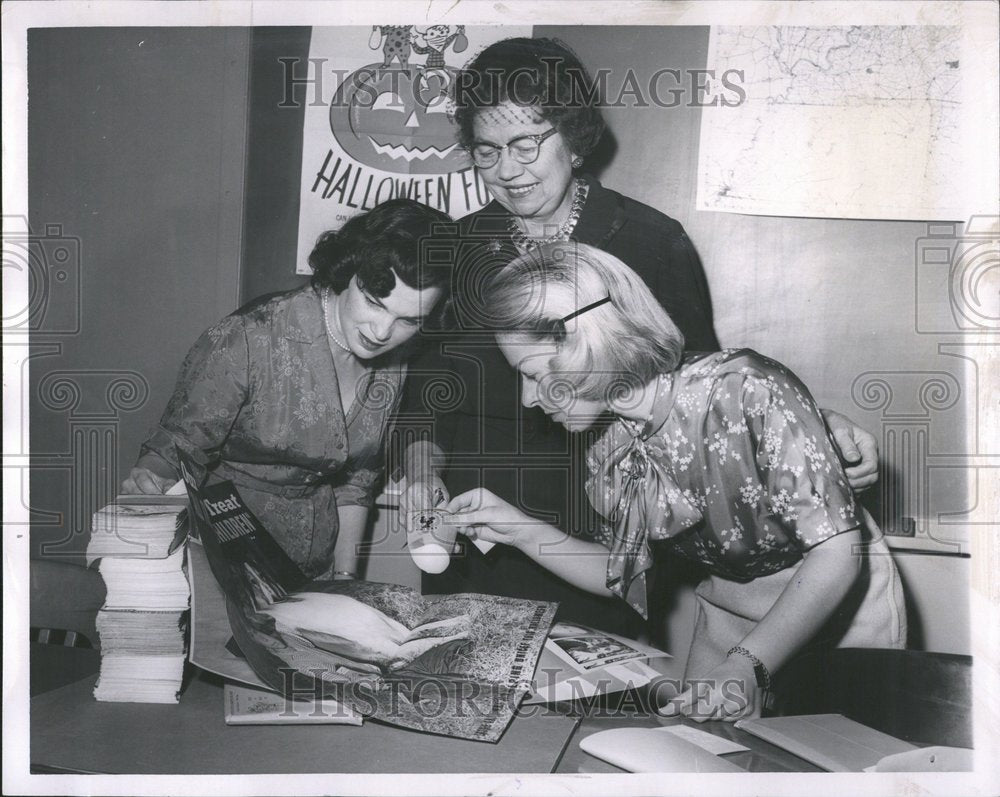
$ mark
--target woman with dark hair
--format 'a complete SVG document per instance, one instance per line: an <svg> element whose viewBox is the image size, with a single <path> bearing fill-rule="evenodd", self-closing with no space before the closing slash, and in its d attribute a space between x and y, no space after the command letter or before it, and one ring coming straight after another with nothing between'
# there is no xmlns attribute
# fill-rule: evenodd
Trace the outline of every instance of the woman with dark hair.
<svg viewBox="0 0 1000 797"><path fill-rule="evenodd" d="M654 552L696 561L708 571L696 590L697 618L685 678L703 685L704 691L686 690L669 708L695 717L732 720L760 714L772 676L807 646L903 648L907 624L900 581L884 538L856 504L838 456L809 390L785 367L747 348L682 356L683 337L640 278L616 257L580 243L548 244L515 260L493 280L486 296L499 320L497 342L508 363L522 374L521 403L539 409L571 431L588 428L607 412L614 418L588 452L587 497L610 527L599 542L572 537L480 487L456 496L446 508L452 522L474 537L511 546L577 587L621 599L645 617L647 610L647 577L655 571Z"/></svg>
<svg viewBox="0 0 1000 797"><path fill-rule="evenodd" d="M547 518L565 531L586 536L601 529L585 499L582 484L585 444L536 409L519 408L517 377L491 342L492 312L483 290L489 277L519 255L548 242L570 240L595 246L616 256L636 271L683 333L689 351L718 351L706 278L695 249L679 223L652 208L606 188L583 170L585 158L594 151L604 132L597 93L580 59L564 45L552 39L515 38L499 41L480 52L456 80L454 94L459 139L495 199L485 209L462 219L453 292L455 339L448 342L449 359L429 349L419 367L423 375L436 372L464 382L459 405L435 413L434 442L411 446L404 463L409 486L401 501L404 511L426 508L434 495L458 492L482 484L532 514ZM424 587L431 592L477 591L561 601L560 617L630 634L638 630L635 617L623 607L560 583L514 549L497 549L484 556L469 548L440 575L424 575ZM877 446L873 437L837 413L824 414L848 467L847 474L856 488L871 485L877 476ZM408 388L406 406L414 413L423 412L416 380ZM451 457L446 474L442 463Z"/></svg>
<svg viewBox="0 0 1000 797"><path fill-rule="evenodd" d="M184 451L236 485L244 499L295 562L311 577L354 577L357 552L376 484L382 473L384 434L398 401L405 372L400 349L432 315L440 314L449 275L423 264L420 254L435 226L450 221L445 214L410 200L393 200L321 236L308 259L314 271L310 285L289 292L264 296L246 305L205 332L188 354L160 424L148 437L122 491L128 493L163 493L179 476L175 448Z"/></svg>

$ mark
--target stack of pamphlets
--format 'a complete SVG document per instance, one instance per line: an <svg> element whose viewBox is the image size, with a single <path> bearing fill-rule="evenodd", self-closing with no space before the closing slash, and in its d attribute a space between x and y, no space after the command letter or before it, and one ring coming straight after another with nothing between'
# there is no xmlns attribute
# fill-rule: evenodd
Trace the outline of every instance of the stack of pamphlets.
<svg viewBox="0 0 1000 797"><path fill-rule="evenodd" d="M185 624L190 592L185 571L186 497L182 496L123 496L94 514L91 540L87 550L88 564L100 558L99 570L107 589L106 601L98 614L96 623L101 642L101 671L94 693L96 700L114 702L176 703L181 686L185 656Z"/></svg>

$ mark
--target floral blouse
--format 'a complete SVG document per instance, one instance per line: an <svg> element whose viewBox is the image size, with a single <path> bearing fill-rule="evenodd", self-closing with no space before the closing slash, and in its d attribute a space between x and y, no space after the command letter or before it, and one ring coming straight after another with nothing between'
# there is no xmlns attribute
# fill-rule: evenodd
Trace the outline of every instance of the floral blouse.
<svg viewBox="0 0 1000 797"><path fill-rule="evenodd" d="M320 298L310 286L295 291L263 297L230 315L204 333L190 350L162 419L143 446L142 455L156 454L176 471L175 445L215 469L217 474L234 482L250 507L294 559L312 575L329 567L338 529L337 505L370 505L383 468L383 438L400 395L405 369L392 362L375 368L359 384L359 394L346 414L341 405L337 377L323 322Z"/></svg>
<svg viewBox="0 0 1000 797"><path fill-rule="evenodd" d="M619 418L589 451L587 493L596 510L610 521L607 586L646 617L645 571L651 567L650 541L665 545L670 552L703 563L713 574L744 582L789 567L801 559L803 552L835 535L860 526L851 490L819 410L805 386L783 366L746 348L686 357L677 370L659 377L653 413L646 424Z"/></svg>

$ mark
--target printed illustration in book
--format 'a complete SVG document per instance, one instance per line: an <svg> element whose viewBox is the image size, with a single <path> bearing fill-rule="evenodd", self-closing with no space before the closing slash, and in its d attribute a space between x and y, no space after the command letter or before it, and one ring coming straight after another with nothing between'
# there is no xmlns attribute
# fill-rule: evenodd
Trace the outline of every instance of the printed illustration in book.
<svg viewBox="0 0 1000 797"><path fill-rule="evenodd" d="M648 663L656 659L665 660L672 658L668 653L638 641L584 626L563 622L555 624L550 631L538 664L533 685L533 693L526 702L533 703L554 702L580 699L602 694L609 694L643 686L666 673L672 674L677 668L663 662L658 669Z"/></svg>
<svg viewBox="0 0 1000 797"><path fill-rule="evenodd" d="M190 513L212 572L223 593L233 641L257 677L269 688L290 695L314 694L338 700L360 715L421 731L491 742L498 742L526 693L555 614L557 604L469 593L426 597L407 587L361 581L309 581L243 502L232 482L206 480L202 468L182 452L178 452L190 500Z"/></svg>

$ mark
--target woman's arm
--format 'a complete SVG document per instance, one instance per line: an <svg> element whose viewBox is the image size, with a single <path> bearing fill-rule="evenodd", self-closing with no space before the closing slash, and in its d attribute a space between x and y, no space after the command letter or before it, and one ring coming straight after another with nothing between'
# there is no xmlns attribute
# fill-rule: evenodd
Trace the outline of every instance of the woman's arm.
<svg viewBox="0 0 1000 797"><path fill-rule="evenodd" d="M775 673L817 632L836 609L857 578L860 568L860 555L854 551L860 540L859 530L839 534L808 551L800 567L770 610L738 645L744 652L734 652L709 672L688 674L689 688L661 708L661 713L670 716L681 713L698 722L713 719L730 721L759 715L763 707L763 690L758 686L753 657L763 663L769 674Z"/></svg>
<svg viewBox="0 0 1000 797"><path fill-rule="evenodd" d="M180 448L200 461L215 461L249 395L249 350L243 318L232 314L208 330L198 339L185 358L173 392L158 426L144 442L136 465L121 487L124 493L162 493L179 478L175 448Z"/></svg>
<svg viewBox="0 0 1000 797"><path fill-rule="evenodd" d="M451 358L441 353L442 342L433 340L424 346L410 366L404 383L400 414L406 418L434 417L428 438L418 439L408 445L402 455L402 464L407 486L400 498L400 516L405 522L411 512L440 507L451 499L443 477L448 455L453 448L458 426L462 421L456 405L452 405L445 397L454 394L458 396L469 393L473 384L468 362L460 358ZM478 407L465 407L466 415L479 416Z"/></svg>
<svg viewBox="0 0 1000 797"><path fill-rule="evenodd" d="M854 530L836 535L804 553L804 560L773 606L740 644L759 658L771 673L776 672L814 635L831 615L852 586L860 571L862 554L857 551L861 541L860 531Z"/></svg>
<svg viewBox="0 0 1000 797"><path fill-rule="evenodd" d="M599 595L609 596L613 594L606 587L608 549L596 542L588 542L566 534L553 526L529 516L487 490L478 487L457 496L447 505L447 511L454 514L444 522L459 526L462 532L471 538L509 545L520 550L536 562L564 580L577 587Z"/></svg>
<svg viewBox="0 0 1000 797"><path fill-rule="evenodd" d="M369 514L378 490L384 482L387 438L398 409L403 383L405 371L396 372L375 372L367 383L361 412L353 422L363 431L359 438L348 440L353 455L343 467L342 479L332 488L338 509L339 529L334 551L334 572L358 575L359 559L358 548L366 531Z"/></svg>
<svg viewBox="0 0 1000 797"><path fill-rule="evenodd" d="M350 573L359 578L359 556L358 551L367 525L368 513L368 507L360 505L346 505L338 507L339 531L334 550L334 575Z"/></svg>
<svg viewBox="0 0 1000 797"><path fill-rule="evenodd" d="M680 710L698 720L718 717L733 719L758 713L761 707L754 669L757 660L773 675L808 642L837 608L854 583L860 568L860 522L847 480L818 408L805 386L792 373L762 358L750 357L745 375L731 377L719 395L731 397L718 408L736 412L730 403L738 401L755 458L755 473L746 470L746 481L752 488L748 500L767 510L772 535L778 535L777 544L796 546L804 557L779 597L745 638L725 643L740 648L708 672L688 672L692 689L682 697ZM767 524L747 530L759 540L766 539Z"/></svg>

